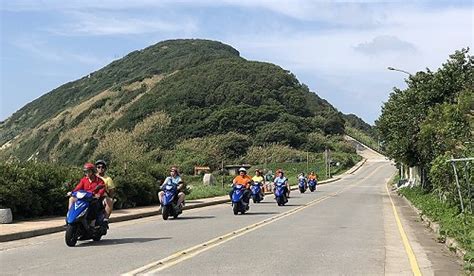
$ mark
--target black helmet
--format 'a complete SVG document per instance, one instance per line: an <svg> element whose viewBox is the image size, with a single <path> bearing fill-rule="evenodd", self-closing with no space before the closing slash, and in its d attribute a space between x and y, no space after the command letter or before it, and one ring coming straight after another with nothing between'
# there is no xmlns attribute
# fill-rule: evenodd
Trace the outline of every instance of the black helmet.
<svg viewBox="0 0 474 276"><path fill-rule="evenodd" d="M95 163L96 167L97 166L100 164L101 164L106 168L107 168L107 164L104 160L100 159L101 160L97 160Z"/></svg>

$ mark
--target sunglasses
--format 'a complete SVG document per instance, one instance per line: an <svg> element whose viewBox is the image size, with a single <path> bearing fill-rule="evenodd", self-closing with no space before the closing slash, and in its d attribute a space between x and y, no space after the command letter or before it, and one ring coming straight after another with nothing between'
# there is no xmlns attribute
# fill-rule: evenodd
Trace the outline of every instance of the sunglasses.
<svg viewBox="0 0 474 276"><path fill-rule="evenodd" d="M105 166L99 165L101 166L97 166L97 169L105 169Z"/></svg>

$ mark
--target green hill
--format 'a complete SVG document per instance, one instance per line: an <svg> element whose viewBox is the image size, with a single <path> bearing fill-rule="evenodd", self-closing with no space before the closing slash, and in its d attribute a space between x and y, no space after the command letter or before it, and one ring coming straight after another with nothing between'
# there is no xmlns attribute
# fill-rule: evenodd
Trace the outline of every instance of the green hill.
<svg viewBox="0 0 474 276"><path fill-rule="evenodd" d="M246 60L240 57L238 51L229 46L219 42L204 40L168 40L132 53L78 80L64 84L21 108L9 118L0 124L0 158L5 159L58 161L76 165L100 155L116 162L134 161L145 155L159 162L179 161L179 149L188 149L195 146L206 152L208 159L214 147L222 147L215 151L220 159L233 160L246 154L248 148L278 143L298 149L304 149L316 152L328 147L344 148L340 139L326 136L343 134L346 121L355 122L349 125L367 132L371 129L363 121L342 114L298 81L293 74L273 64ZM210 162L205 158L195 158L195 163Z"/></svg>

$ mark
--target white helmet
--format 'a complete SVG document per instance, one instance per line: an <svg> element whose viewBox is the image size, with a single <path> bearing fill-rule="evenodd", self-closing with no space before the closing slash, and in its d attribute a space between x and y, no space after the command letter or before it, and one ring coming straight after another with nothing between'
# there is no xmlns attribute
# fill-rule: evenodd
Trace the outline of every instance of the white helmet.
<svg viewBox="0 0 474 276"><path fill-rule="evenodd" d="M238 170L239 172L244 171L242 172L247 172L247 170L243 167L242 167Z"/></svg>

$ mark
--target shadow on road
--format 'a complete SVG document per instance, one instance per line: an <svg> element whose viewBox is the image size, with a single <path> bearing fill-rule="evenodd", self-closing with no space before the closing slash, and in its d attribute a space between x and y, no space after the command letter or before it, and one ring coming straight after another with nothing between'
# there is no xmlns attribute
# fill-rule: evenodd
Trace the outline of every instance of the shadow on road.
<svg viewBox="0 0 474 276"><path fill-rule="evenodd" d="M291 207L304 206L301 204L286 204L283 206L287 207Z"/></svg>
<svg viewBox="0 0 474 276"><path fill-rule="evenodd" d="M245 214L246 216L249 215L265 215L280 214L277 212L250 212Z"/></svg>
<svg viewBox="0 0 474 276"><path fill-rule="evenodd" d="M83 243L77 245L78 247L85 246L97 246L114 245L123 244L138 243L142 243L154 241L159 240L171 239L171 237L163 237L159 238L130 238L112 239L108 239L106 238L100 241L91 241Z"/></svg>
<svg viewBox="0 0 474 276"><path fill-rule="evenodd" d="M176 221L185 220L202 219L211 219L216 217L214 216L182 216L184 217L179 217L176 219L175 219Z"/></svg>

